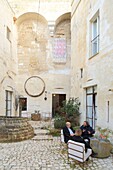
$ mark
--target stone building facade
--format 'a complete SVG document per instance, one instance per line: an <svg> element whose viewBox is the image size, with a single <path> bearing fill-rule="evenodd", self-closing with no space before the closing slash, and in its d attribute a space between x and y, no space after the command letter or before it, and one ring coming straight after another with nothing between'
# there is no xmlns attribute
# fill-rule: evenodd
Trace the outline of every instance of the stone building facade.
<svg viewBox="0 0 113 170"><path fill-rule="evenodd" d="M112 0L83 0L71 0L73 1L65 0L24 0L0 0L0 7L1 8L0 15L0 22L1 28L0 35L0 60L1 58L0 67L0 91L1 115L15 116L21 114L24 116L29 116L35 112L40 112L42 117L54 116L57 112L59 107L64 99L68 99L70 97L78 97L81 104L80 108L81 110L81 123L87 119L94 128L97 125L104 127L113 128L112 122L113 116L112 112L113 108L113 80L112 75L113 71L112 67L113 59L113 35L112 33L113 21L111 12L113 4ZM7 11L5 15L3 11Z"/></svg>
<svg viewBox="0 0 113 170"><path fill-rule="evenodd" d="M17 113L15 112L16 108L15 103L16 90L16 86L17 68L17 60L16 35L16 30L13 19L14 15L14 13L7 2L8 1L1 0L0 3L0 106L1 110L0 115L4 115L11 116L11 113ZM7 11L5 14L4 11Z"/></svg>
<svg viewBox="0 0 113 170"><path fill-rule="evenodd" d="M17 109L18 114L23 114L23 116L29 116L35 112L40 112L43 117L54 116L56 113L57 107L59 107L64 99L68 99L70 95L69 91L70 87L70 61L71 53L70 55L71 41L71 34L70 30L71 16L71 3L67 0L60 1L58 0L40 0L29 0L25 1L19 0L20 1L12 0L5 0L0 4L5 3L9 4L9 8L4 10L7 11L7 16L9 13L8 9L15 11L11 16L9 14L10 19L13 19L13 27L15 27L14 33L11 34L17 36L13 47L15 51L17 50L16 54L13 53L16 61L16 58L18 63L14 64L15 68L11 66L13 63L8 63L14 73L16 67L16 73L12 76L16 77L15 81L16 87L15 91L16 95L14 96L15 102L12 101L12 108L15 104ZM12 111L11 115L15 115L15 111ZM5 106L3 106L4 112L5 114ZM5 95L3 99L5 101ZM12 85L9 86L12 88Z"/></svg>
<svg viewBox="0 0 113 170"><path fill-rule="evenodd" d="M72 0L71 29L71 50L72 48L71 55L71 97L78 97L81 103L81 123L87 119L94 128L97 125L104 127L113 128L112 120L113 120L113 75L113 32L113 22L112 13L113 1L111 0L105 1L107 0L78 0L76 1Z"/></svg>

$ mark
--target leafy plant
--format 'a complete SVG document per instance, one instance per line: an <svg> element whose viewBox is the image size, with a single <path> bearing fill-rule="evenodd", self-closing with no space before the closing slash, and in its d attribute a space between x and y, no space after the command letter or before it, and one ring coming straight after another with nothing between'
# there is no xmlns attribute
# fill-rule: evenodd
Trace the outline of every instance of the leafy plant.
<svg viewBox="0 0 113 170"><path fill-rule="evenodd" d="M103 139L109 139L110 140L113 136L113 131L107 128L102 128L98 126L97 125L96 130L95 137Z"/></svg>
<svg viewBox="0 0 113 170"><path fill-rule="evenodd" d="M70 98L69 100L63 101L63 107L61 108L61 112L65 113L65 121L70 121L72 124L72 126L79 125L79 118L80 114L81 114L79 110L80 104L79 100L77 99L79 98Z"/></svg>
<svg viewBox="0 0 113 170"><path fill-rule="evenodd" d="M79 111L80 103L78 99L79 98L71 98L68 100L63 101L62 106L59 111L59 112L55 118L54 121L54 128L58 129L62 129L65 125L65 124L67 121L71 122L71 123L73 127L78 126L79 126L79 117L81 113Z"/></svg>
<svg viewBox="0 0 113 170"><path fill-rule="evenodd" d="M54 128L58 129L62 129L65 125L65 118L57 115L55 118L54 123Z"/></svg>
<svg viewBox="0 0 113 170"><path fill-rule="evenodd" d="M60 136L60 132L61 134L60 129L49 129L49 134L53 136Z"/></svg>

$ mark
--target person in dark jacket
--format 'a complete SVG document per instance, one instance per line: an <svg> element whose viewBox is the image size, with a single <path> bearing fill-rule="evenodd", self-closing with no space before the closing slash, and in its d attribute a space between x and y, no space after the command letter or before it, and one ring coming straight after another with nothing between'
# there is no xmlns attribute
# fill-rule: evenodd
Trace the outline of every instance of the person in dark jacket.
<svg viewBox="0 0 113 170"><path fill-rule="evenodd" d="M81 129L77 129L75 133L75 135L71 136L71 140L72 140L76 142L83 143L85 144L85 151L86 153L88 148L91 149L93 148L90 147L90 143L89 142L85 142L84 138L80 135L82 135L82 133ZM95 157L97 156L97 152L96 154L92 149L92 155L90 156ZM88 159L87 160L88 162Z"/></svg>
<svg viewBox="0 0 113 170"><path fill-rule="evenodd" d="M90 147L90 143L89 142L85 142L84 138L80 135L82 135L82 133L81 129L77 129L75 133L75 135L71 136L71 138L70 139L76 142L83 143L85 144L85 146L86 152L88 148L93 149Z"/></svg>
<svg viewBox="0 0 113 170"><path fill-rule="evenodd" d="M79 128L82 130L82 137L85 139L92 137L95 132L93 128L91 127L87 121L84 121L83 125Z"/></svg>
<svg viewBox="0 0 113 170"><path fill-rule="evenodd" d="M65 143L67 143L71 136L75 135L75 132L71 126L71 123L70 122L66 122L66 125L63 129L64 139Z"/></svg>

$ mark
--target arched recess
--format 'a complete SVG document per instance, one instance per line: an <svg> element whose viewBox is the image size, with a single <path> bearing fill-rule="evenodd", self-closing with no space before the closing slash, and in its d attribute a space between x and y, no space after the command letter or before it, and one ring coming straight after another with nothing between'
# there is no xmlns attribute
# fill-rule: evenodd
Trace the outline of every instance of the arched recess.
<svg viewBox="0 0 113 170"><path fill-rule="evenodd" d="M54 54L53 52L54 57L53 55L54 61L55 63L59 63L59 62L64 64L68 64L68 65L70 64L71 48L71 13L66 13L62 15L56 20L55 25L54 33L53 48Z"/></svg>
<svg viewBox="0 0 113 170"><path fill-rule="evenodd" d="M33 12L27 12L29 13L25 13L21 15L20 15L16 21L16 24L19 25L26 20L28 20L32 19L41 21L46 24L47 24L47 20L41 15L37 13Z"/></svg>
<svg viewBox="0 0 113 170"><path fill-rule="evenodd" d="M16 23L17 27L18 39L18 44L17 42L18 48L18 56L19 68L19 72L20 74L24 74L26 71L27 70L30 75L36 74L37 70L38 72L38 73L47 69L46 62L46 49L48 41L49 33L48 25L47 21L42 15L35 13L30 12L22 15L17 19Z"/></svg>
<svg viewBox="0 0 113 170"><path fill-rule="evenodd" d="M54 36L57 37L66 37L71 38L71 27L70 29L71 25L71 13L66 13L64 14L57 18L57 19L55 23Z"/></svg>

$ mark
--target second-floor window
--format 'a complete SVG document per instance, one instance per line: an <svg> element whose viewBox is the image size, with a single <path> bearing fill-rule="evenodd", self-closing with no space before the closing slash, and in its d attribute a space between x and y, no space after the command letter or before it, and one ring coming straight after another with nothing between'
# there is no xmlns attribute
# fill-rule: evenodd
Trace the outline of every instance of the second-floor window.
<svg viewBox="0 0 113 170"><path fill-rule="evenodd" d="M99 53L99 13L98 13L92 18L91 23L91 57Z"/></svg>

